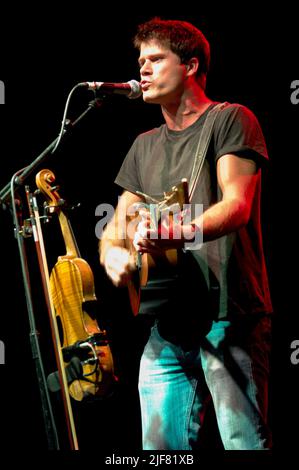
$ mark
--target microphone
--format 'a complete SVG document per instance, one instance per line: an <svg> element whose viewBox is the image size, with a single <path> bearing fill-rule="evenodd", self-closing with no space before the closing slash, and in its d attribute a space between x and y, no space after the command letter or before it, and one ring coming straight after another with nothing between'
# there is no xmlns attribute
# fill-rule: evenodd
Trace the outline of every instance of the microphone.
<svg viewBox="0 0 299 470"><path fill-rule="evenodd" d="M128 98L133 99L139 98L142 94L141 84L135 80L130 80L129 82L123 83L96 82L84 82L79 85L86 87L90 90L96 90L104 93L117 94L126 95Z"/></svg>

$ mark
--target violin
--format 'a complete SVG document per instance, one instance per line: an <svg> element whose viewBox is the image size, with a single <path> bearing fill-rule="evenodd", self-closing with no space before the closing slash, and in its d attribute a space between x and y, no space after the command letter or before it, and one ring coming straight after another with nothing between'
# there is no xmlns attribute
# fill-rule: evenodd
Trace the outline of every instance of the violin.
<svg viewBox="0 0 299 470"><path fill-rule="evenodd" d="M60 326L59 331L60 338L58 342L61 346L65 369L71 366L73 371L71 380L68 380L68 388L70 396L78 401L96 397L103 398L111 393L116 379L114 372L113 358L105 330L101 330L96 319L96 313L97 299L95 294L94 277L91 269L87 262L81 258L70 222L64 211L65 201L61 199L57 191L57 187L51 185L55 182L55 174L50 169L43 169L36 176L36 185L46 198L45 206L49 214L57 213L66 250L66 254L59 256L57 261L51 272L49 284L50 294L54 307L57 322ZM75 361L76 367L73 367Z"/></svg>

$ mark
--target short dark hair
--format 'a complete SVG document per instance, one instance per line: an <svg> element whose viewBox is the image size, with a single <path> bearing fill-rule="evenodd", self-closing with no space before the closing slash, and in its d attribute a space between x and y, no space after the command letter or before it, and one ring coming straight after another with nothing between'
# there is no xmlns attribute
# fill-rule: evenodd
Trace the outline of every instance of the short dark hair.
<svg viewBox="0 0 299 470"><path fill-rule="evenodd" d="M163 45L169 47L172 52L179 56L183 64L187 63L192 57L197 57L199 61L199 68L197 72L197 76L206 75L209 69L210 61L210 46L208 41L202 32L189 22L174 20L163 20L158 17L156 17L138 26L137 33L134 38L134 46L139 49L142 42L148 42L152 40L156 40Z"/></svg>

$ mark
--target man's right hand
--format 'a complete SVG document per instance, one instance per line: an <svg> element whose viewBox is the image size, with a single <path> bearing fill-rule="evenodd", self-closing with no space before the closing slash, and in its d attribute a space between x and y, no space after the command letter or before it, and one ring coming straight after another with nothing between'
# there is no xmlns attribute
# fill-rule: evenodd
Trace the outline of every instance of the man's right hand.
<svg viewBox="0 0 299 470"><path fill-rule="evenodd" d="M114 285L118 287L123 286L127 284L131 274L136 268L136 265L134 257L126 248L115 246L111 246L105 254L103 263L102 263L108 275L112 281Z"/></svg>

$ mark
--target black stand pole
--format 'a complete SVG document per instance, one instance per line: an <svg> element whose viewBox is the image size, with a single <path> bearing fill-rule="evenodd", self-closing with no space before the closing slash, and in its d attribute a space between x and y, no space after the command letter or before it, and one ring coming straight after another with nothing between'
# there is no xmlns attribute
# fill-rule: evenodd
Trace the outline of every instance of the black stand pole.
<svg viewBox="0 0 299 470"><path fill-rule="evenodd" d="M25 232L21 228L19 224L19 217L16 211L16 207L13 201L12 212L15 230L15 236L17 240L19 252L23 281L25 292L25 296L28 314L30 330L30 335L29 333L31 350L39 387L44 422L49 451L50 450L59 450L59 442L54 418L46 380L41 354L39 345L38 332L36 328L32 298L29 271L24 239ZM13 183L14 175L12 182Z"/></svg>
<svg viewBox="0 0 299 470"><path fill-rule="evenodd" d="M33 162L23 169L15 173L8 184L0 191L0 204L4 210L10 205L15 231L15 236L17 240L21 266L27 308L30 328L30 341L32 356L35 366L40 394L44 421L48 445L48 448L52 450L59 450L59 445L58 438L47 385L44 370L39 344L38 333L36 329L32 297L31 292L30 279L24 239L26 236L25 226L22 230L19 223L19 217L17 213L15 195L15 186L21 186L29 176L46 158L55 147L58 141L59 137L57 137ZM68 123L67 128L63 129L62 138L68 133L69 129L73 129L89 111L98 108L102 103L101 99L96 99L89 103L88 107L74 122Z"/></svg>

